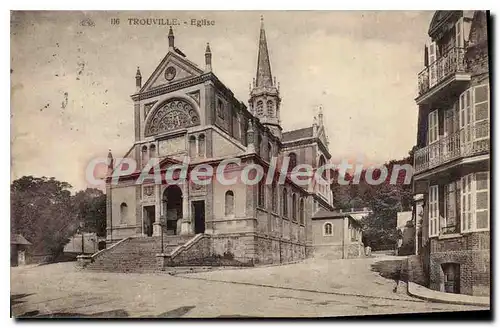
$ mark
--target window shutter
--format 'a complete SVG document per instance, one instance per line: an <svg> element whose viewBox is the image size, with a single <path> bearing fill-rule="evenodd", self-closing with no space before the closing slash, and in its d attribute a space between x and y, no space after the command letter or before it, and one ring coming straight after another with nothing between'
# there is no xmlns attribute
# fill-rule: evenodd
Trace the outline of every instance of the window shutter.
<svg viewBox="0 0 500 328"><path fill-rule="evenodd" d="M455 46L459 48L464 48L464 32L463 21L463 17L462 17L456 22L455 27Z"/></svg>
<svg viewBox="0 0 500 328"><path fill-rule="evenodd" d="M473 110L474 136L475 140L487 138L489 137L489 130L488 125L490 105L489 104L489 88L488 84L478 86L474 87L473 100Z"/></svg>
<svg viewBox="0 0 500 328"><path fill-rule="evenodd" d="M438 110L433 110L435 111L430 112L428 116L428 122L429 120L428 127L428 144L431 144L437 141L438 137L439 130L437 129L439 128L438 121Z"/></svg>
<svg viewBox="0 0 500 328"><path fill-rule="evenodd" d="M480 230L485 230L489 229L489 172L479 172L474 175L475 189L475 193L474 197L475 207L474 205L475 213L475 229Z"/></svg>
<svg viewBox="0 0 500 328"><path fill-rule="evenodd" d="M428 210L429 222L429 237L437 236L439 233L439 221L438 223L439 215L439 198L438 194L439 190L439 185L429 186L429 206Z"/></svg>
<svg viewBox="0 0 500 328"><path fill-rule="evenodd" d="M437 68L436 61L437 57L436 44L435 42L430 42L428 49L429 49L428 53L429 73L429 86L432 87L437 83Z"/></svg>
<svg viewBox="0 0 500 328"><path fill-rule="evenodd" d="M463 150L465 150L465 147L470 143L471 139L471 133L470 129L471 121L471 89L468 89L461 94L459 98L459 116L460 138L460 143L462 146Z"/></svg>
<svg viewBox="0 0 500 328"><path fill-rule="evenodd" d="M473 221L472 200L473 202L472 195L472 186L473 178L472 180L473 173L468 175L461 178L461 211L462 217L461 215L462 225L462 232L470 232L473 228Z"/></svg>

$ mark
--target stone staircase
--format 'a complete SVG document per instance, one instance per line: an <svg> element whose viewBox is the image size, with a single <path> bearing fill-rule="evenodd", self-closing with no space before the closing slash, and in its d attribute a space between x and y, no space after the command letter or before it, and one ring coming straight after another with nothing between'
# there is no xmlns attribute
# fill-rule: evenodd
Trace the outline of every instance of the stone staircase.
<svg viewBox="0 0 500 328"><path fill-rule="evenodd" d="M94 254L92 262L88 264L85 268L89 270L98 271L121 272L151 272L158 271L158 266L156 254L161 253L161 237L130 237L120 242L108 249L104 250L99 253ZM184 236L164 236L164 253L168 254L178 247L189 241L194 236L190 235Z"/></svg>

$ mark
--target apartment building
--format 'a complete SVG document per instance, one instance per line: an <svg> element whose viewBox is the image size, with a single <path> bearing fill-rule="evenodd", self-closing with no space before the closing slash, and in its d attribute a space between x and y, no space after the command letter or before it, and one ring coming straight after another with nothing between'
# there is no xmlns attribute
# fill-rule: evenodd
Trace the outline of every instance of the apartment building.
<svg viewBox="0 0 500 328"><path fill-rule="evenodd" d="M418 95L416 99L418 110L417 150L414 156L414 189L418 231L417 252L421 258L429 288L440 291L473 295L489 295L490 291L490 91L488 59L488 13L484 11L437 11L431 20L428 32L429 39L424 49L424 67L418 75Z"/></svg>

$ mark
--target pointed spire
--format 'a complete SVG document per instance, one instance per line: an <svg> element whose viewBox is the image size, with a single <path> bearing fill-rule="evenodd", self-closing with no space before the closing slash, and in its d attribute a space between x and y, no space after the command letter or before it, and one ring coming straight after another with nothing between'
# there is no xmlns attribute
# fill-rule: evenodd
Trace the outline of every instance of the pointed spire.
<svg viewBox="0 0 500 328"><path fill-rule="evenodd" d="M169 31L168 38L169 48L172 49L174 48L174 36L172 26L169 27Z"/></svg>
<svg viewBox="0 0 500 328"><path fill-rule="evenodd" d="M137 68L135 79L136 77L136 86L137 90L140 90L142 86L142 77L139 66Z"/></svg>
<svg viewBox="0 0 500 328"><path fill-rule="evenodd" d="M205 67L205 72L211 72L212 70L212 56L210 46L208 42L207 43L205 53L205 62L206 66Z"/></svg>
<svg viewBox="0 0 500 328"><path fill-rule="evenodd" d="M260 34L259 45L258 60L256 78L256 87L268 86L269 87L273 85L269 55L268 51L265 31L264 26L263 16L261 16L261 21Z"/></svg>

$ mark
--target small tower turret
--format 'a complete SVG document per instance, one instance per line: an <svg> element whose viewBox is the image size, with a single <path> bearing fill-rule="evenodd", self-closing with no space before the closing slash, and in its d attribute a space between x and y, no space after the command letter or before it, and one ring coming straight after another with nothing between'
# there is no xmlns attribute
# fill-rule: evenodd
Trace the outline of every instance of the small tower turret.
<svg viewBox="0 0 500 328"><path fill-rule="evenodd" d="M107 164L107 176L111 176L113 172L114 165L114 161L113 156L110 148L108 152L106 164Z"/></svg>
<svg viewBox="0 0 500 328"><path fill-rule="evenodd" d="M211 72L212 70L212 55L209 43L207 42L205 53L205 72Z"/></svg>
<svg viewBox="0 0 500 328"><path fill-rule="evenodd" d="M169 49L172 50L174 49L174 36L173 31L171 26L170 25L169 30L168 39Z"/></svg>
<svg viewBox="0 0 500 328"><path fill-rule="evenodd" d="M138 65L135 78L136 80L136 90L139 92L142 86L142 77L139 66Z"/></svg>
<svg viewBox="0 0 500 328"><path fill-rule="evenodd" d="M253 113L260 121L264 126L268 127L273 134L278 138L281 139L281 133L282 129L280 125L280 108L281 100L278 88L276 86L276 80L274 77L274 84L271 71L271 67L264 25L263 17L261 16L260 36L258 46L258 54L256 78L254 78L251 92L250 90L249 108L253 109Z"/></svg>

